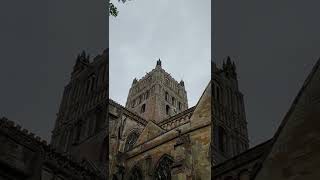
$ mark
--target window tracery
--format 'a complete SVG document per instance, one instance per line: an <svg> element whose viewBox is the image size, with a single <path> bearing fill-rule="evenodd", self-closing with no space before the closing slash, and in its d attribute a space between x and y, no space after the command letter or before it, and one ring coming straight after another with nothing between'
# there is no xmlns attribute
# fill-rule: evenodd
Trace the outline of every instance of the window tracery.
<svg viewBox="0 0 320 180"><path fill-rule="evenodd" d="M156 180L171 180L171 167L173 163L173 159L169 156L168 155L164 155L164 156L160 158L159 162L156 168L155 177Z"/></svg>
<svg viewBox="0 0 320 180"><path fill-rule="evenodd" d="M124 151L128 151L128 150L132 149L135 144L137 140L139 135L138 134L137 132L133 132L129 134L127 138Z"/></svg>

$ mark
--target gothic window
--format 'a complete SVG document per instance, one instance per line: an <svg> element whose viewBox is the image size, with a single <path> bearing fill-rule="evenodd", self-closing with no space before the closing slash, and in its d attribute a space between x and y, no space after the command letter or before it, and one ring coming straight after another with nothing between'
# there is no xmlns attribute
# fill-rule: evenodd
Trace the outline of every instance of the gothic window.
<svg viewBox="0 0 320 180"><path fill-rule="evenodd" d="M181 102L178 102L178 109L181 110Z"/></svg>
<svg viewBox="0 0 320 180"><path fill-rule="evenodd" d="M155 175L155 179L158 180L171 180L171 167L173 163L173 159L169 156L167 155L165 155L161 157L156 168Z"/></svg>
<svg viewBox="0 0 320 180"><path fill-rule="evenodd" d="M139 133L133 132L129 134L127 138L124 151L128 151L128 150L132 149L135 144L137 140L139 135L137 134Z"/></svg>
<svg viewBox="0 0 320 180"><path fill-rule="evenodd" d="M141 107L141 113L144 113L145 111L146 105L144 103Z"/></svg>
<svg viewBox="0 0 320 180"><path fill-rule="evenodd" d="M165 100L168 101L169 97L169 96L168 92L165 92Z"/></svg>
<svg viewBox="0 0 320 180"><path fill-rule="evenodd" d="M149 97L149 89L146 93L146 99L150 98Z"/></svg>
<svg viewBox="0 0 320 180"><path fill-rule="evenodd" d="M168 116L170 112L170 108L169 105L166 105L166 113Z"/></svg>
<svg viewBox="0 0 320 180"><path fill-rule="evenodd" d="M172 97L172 104L175 105L175 99L176 98Z"/></svg>
<svg viewBox="0 0 320 180"><path fill-rule="evenodd" d="M131 171L130 173L129 180L141 180L145 179L143 177L142 170L136 166L134 166Z"/></svg>

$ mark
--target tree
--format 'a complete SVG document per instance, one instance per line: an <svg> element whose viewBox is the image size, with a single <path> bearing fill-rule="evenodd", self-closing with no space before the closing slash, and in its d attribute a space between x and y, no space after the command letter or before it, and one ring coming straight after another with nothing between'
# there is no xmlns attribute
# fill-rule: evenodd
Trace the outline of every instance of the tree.
<svg viewBox="0 0 320 180"><path fill-rule="evenodd" d="M110 2L110 0L109 1L109 17L110 15L116 17L117 16L119 12L117 8L114 4ZM118 0L118 2L120 2L124 3L128 0Z"/></svg>
<svg viewBox="0 0 320 180"><path fill-rule="evenodd" d="M110 15L116 17L118 14L119 13L116 6L113 5L113 3L109 2L109 17Z"/></svg>

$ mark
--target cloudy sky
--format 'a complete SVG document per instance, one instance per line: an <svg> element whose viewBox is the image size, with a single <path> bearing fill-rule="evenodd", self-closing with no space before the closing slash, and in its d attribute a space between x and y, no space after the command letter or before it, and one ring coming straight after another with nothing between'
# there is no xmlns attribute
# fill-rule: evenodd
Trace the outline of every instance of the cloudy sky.
<svg viewBox="0 0 320 180"><path fill-rule="evenodd" d="M235 59L238 67L238 72L240 88L245 96L246 111L251 145L255 145L271 138L291 104L306 77L312 68L316 61L320 56L320 26L319 21L320 13L319 9L320 5L320 1L278 0L259 1L251 0L233 1L235 0L216 0L213 8L214 18L214 37L213 43L215 60L219 65L224 56L229 55Z"/></svg>
<svg viewBox="0 0 320 180"><path fill-rule="evenodd" d="M162 61L162 67L178 81L184 79L186 88L188 94L189 106L195 105L210 80L211 38L211 13L210 0L195 1L193 0L142 0L130 1L124 4L120 3L114 0L114 4L119 8L119 16L115 18L110 17L110 97L124 106L132 81L135 77L140 78L155 67L156 61L160 58Z"/></svg>

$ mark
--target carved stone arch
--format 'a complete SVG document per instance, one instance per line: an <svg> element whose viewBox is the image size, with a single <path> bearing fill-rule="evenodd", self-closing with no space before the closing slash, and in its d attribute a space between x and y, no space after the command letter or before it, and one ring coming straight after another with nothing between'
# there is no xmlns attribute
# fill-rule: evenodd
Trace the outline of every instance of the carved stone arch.
<svg viewBox="0 0 320 180"><path fill-rule="evenodd" d="M168 154L164 154L159 160L157 163L155 167L154 175L154 179L157 180L171 180L171 167L173 164L174 163L174 159L169 155Z"/></svg>
<svg viewBox="0 0 320 180"><path fill-rule="evenodd" d="M128 178L128 180L144 180L143 172L141 168L139 167L141 166L135 165L130 171Z"/></svg>
<svg viewBox="0 0 320 180"><path fill-rule="evenodd" d="M138 139L140 135L140 134L137 130L133 130L127 135L124 148L125 153L127 151L128 151L133 148Z"/></svg>

